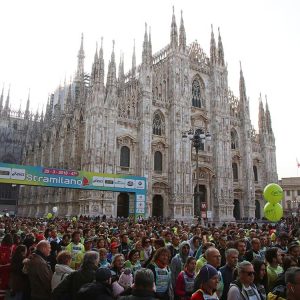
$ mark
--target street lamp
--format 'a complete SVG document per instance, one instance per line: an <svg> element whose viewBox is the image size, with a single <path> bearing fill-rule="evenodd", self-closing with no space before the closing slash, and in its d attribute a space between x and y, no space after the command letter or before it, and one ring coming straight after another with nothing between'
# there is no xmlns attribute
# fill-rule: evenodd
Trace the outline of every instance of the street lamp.
<svg viewBox="0 0 300 300"><path fill-rule="evenodd" d="M199 165L198 154L200 150L204 150L204 145L205 141L211 141L211 136L209 132L204 130L203 128L199 128L195 130L191 129L187 131L182 133L182 137L185 141L188 138L192 143L192 147L194 147L196 151L196 192L194 192L194 198L196 199L196 203L199 203L200 207L200 215L199 217L201 222L202 215L201 217L202 209L200 196L199 183ZM196 207L194 203L194 214L197 215Z"/></svg>

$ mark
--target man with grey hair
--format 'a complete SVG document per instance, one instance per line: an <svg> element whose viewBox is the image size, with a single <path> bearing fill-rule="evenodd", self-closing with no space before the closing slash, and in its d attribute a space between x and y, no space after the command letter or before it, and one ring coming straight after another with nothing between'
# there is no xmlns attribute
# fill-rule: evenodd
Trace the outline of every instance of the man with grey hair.
<svg viewBox="0 0 300 300"><path fill-rule="evenodd" d="M155 300L154 285L154 277L153 272L149 269L142 268L138 270L137 270L134 277L134 284L132 288L132 292L131 295L127 296L120 297L119 300L138 300L140 299Z"/></svg>
<svg viewBox="0 0 300 300"><path fill-rule="evenodd" d="M95 280L95 271L97 270L99 262L99 253L95 251L87 251L84 255L82 264L79 269L73 272L68 276L53 290L52 295L54 300L62 299L62 297L71 297L71 299L76 299L76 295L79 290L84 284L89 283Z"/></svg>
<svg viewBox="0 0 300 300"><path fill-rule="evenodd" d="M253 283L255 274L253 266L250 262L246 261L242 261L244 262L239 263L237 268L238 270L238 279L232 282L229 289L227 299L230 300L261 300L260 294L259 293L256 287Z"/></svg>
<svg viewBox="0 0 300 300"><path fill-rule="evenodd" d="M298 267L292 267L288 269L285 274L285 281L287 289L287 300L298 300L300 297L300 268Z"/></svg>
<svg viewBox="0 0 300 300"><path fill-rule="evenodd" d="M238 262L238 258L239 254L238 250L234 248L230 248L226 250L225 255L226 259L226 263L222 268L221 266L220 271L222 275L224 286L222 295L221 300L226 300L230 284L233 282L233 274Z"/></svg>
<svg viewBox="0 0 300 300"><path fill-rule="evenodd" d="M36 249L28 263L28 277L30 282L31 292L31 299L47 300L51 298L51 286L52 272L50 266L47 262L47 258L50 254L51 249L50 244L47 240L42 240L37 244Z"/></svg>

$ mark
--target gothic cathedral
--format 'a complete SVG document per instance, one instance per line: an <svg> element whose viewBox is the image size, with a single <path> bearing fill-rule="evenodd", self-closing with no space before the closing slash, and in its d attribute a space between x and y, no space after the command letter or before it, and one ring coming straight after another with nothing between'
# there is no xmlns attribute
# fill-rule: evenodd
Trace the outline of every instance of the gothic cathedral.
<svg viewBox="0 0 300 300"><path fill-rule="evenodd" d="M49 98L45 115L33 117L27 123L23 160L23 164L106 173L119 173L147 177L147 215L167 218L190 219L201 214L201 204L205 204L210 220L217 222L257 218L262 218L263 203L262 194L265 184L277 181L275 142L268 105L260 99L258 133L253 129L250 118L249 105L242 68L240 72L239 97L234 96L228 85L228 75L220 33L216 44L213 29L211 33L210 58L206 55L198 43L186 44L186 35L182 15L178 31L173 11L169 43L157 53L152 54L151 31L145 29L141 64L137 66L135 48L132 57L132 67L128 73L124 74L124 61L121 57L117 75L114 46L108 66L106 83L104 78L105 66L102 43L100 50L96 52L90 75L84 71L84 59L83 36L78 56L78 65L73 81L57 89ZM59 216L86 215L128 216L130 194L95 191L84 191L35 187L20 187L18 213L22 216L42 216L57 206ZM191 142L183 139L181 135L191 129L201 129L211 134L211 141L205 141L197 154ZM3 107L0 101L0 112L7 120L11 118L8 105Z"/></svg>

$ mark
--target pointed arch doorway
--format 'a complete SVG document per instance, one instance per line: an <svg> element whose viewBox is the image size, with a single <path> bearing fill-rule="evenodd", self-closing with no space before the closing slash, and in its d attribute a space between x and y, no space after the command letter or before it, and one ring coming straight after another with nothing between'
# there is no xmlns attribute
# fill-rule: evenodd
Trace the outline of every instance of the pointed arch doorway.
<svg viewBox="0 0 300 300"><path fill-rule="evenodd" d="M257 200L255 200L255 218L257 219L261 219L261 206L259 201Z"/></svg>
<svg viewBox="0 0 300 300"><path fill-rule="evenodd" d="M163 210L164 204L163 197L160 195L154 195L152 203L152 216L155 217L163 217L164 213L164 208Z"/></svg>
<svg viewBox="0 0 300 300"><path fill-rule="evenodd" d="M236 220L240 220L241 218L240 207L240 203L239 199L234 199L234 204L233 215Z"/></svg>
<svg viewBox="0 0 300 300"><path fill-rule="evenodd" d="M199 197L197 197L197 186L195 186L194 191L194 215L197 216L201 216L201 203L205 203L206 201L206 189L205 185L199 185Z"/></svg>
<svg viewBox="0 0 300 300"><path fill-rule="evenodd" d="M127 193L121 193L118 195L117 204L117 217L122 217L127 218L129 215L129 194Z"/></svg>

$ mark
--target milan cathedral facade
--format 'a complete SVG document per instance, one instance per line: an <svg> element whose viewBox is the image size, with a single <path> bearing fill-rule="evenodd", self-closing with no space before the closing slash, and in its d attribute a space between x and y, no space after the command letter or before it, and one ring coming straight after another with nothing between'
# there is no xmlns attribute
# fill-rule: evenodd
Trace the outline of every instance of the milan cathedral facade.
<svg viewBox="0 0 300 300"><path fill-rule="evenodd" d="M268 105L260 99L258 133L253 129L250 118L249 105L242 68L240 72L239 97L234 96L228 86L228 75L220 33L216 44L212 28L209 58L197 42L187 45L182 15L178 31L173 12L169 43L157 53L152 54L151 33L145 29L141 64L137 66L135 48L132 57L132 67L128 73L124 74L124 62L121 57L117 72L114 46L108 66L106 82L104 77L105 69L102 44L96 52L90 75L84 71L84 53L83 36L78 56L78 64L74 80L69 84L58 88L49 98L45 115L35 117L25 113L23 120L24 125L22 163L56 168L82 170L103 173L120 173L147 177L147 215L184 219L200 215L200 203L205 203L207 211L211 212L213 221L229 221L246 218L261 218L263 206L262 192L265 184L277 181L275 142ZM18 214L25 216L43 216L57 206L59 215L87 215L128 216L129 194L97 191L84 191L37 187L20 187ZM211 133L211 142L205 142L196 156L196 151L190 142L183 140L182 133L199 127ZM8 102L3 106L3 95L0 103L1 115L1 130L7 129L15 117L10 115ZM13 162L13 155L0 153L0 160ZM198 198L194 196L199 182Z"/></svg>

